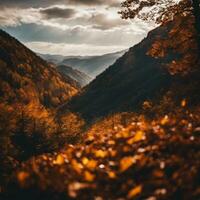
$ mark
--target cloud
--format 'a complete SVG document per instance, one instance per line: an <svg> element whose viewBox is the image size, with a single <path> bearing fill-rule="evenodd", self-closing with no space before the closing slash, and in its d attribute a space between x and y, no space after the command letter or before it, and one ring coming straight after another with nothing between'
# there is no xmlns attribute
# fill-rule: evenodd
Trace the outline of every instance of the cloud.
<svg viewBox="0 0 200 200"><path fill-rule="evenodd" d="M93 14L90 18L89 21L92 25L92 27L98 29L105 30L117 27L124 26L129 24L129 22L116 17L110 17L105 14L101 13L95 13L97 14Z"/></svg>
<svg viewBox="0 0 200 200"><path fill-rule="evenodd" d="M31 0L1 0L0 3L0 7L14 7L27 8L31 7L35 8L42 7L46 7L61 4L68 6L66 5L76 5L95 6L102 5L114 7L120 5L121 0L55 0L34 0L35 1Z"/></svg>
<svg viewBox="0 0 200 200"><path fill-rule="evenodd" d="M55 0L57 1L53 0L1 0L0 3L0 7L3 8L36 8L47 7L56 5L61 4L66 4L66 5L72 0Z"/></svg>
<svg viewBox="0 0 200 200"><path fill-rule="evenodd" d="M0 13L0 25L3 26L17 26L22 24L23 23L27 23L31 24L32 23L36 23L40 21L41 19L41 14L36 10L31 8L29 9L11 8L2 8L1 12Z"/></svg>
<svg viewBox="0 0 200 200"><path fill-rule="evenodd" d="M120 45L124 46L129 47L138 42L145 37L147 30L145 27L142 31L136 24L131 27L123 27L123 29L119 28L112 29L108 30L94 29L90 27L80 26L70 27L64 31L55 27L51 27L37 24L22 24L21 26L4 28L4 30L8 32L15 37L21 41L26 42L50 42L60 44L64 43L69 45L74 44L84 44L102 46L100 45L107 46L111 46L115 45L120 46ZM87 48L85 51L87 52Z"/></svg>
<svg viewBox="0 0 200 200"><path fill-rule="evenodd" d="M104 5L112 7L119 6L121 1L122 0L69 0L68 3L74 4L87 5L91 6L98 5Z"/></svg>
<svg viewBox="0 0 200 200"><path fill-rule="evenodd" d="M42 9L40 11L41 14L46 15L44 16L48 19L55 18L69 18L73 17L76 13L75 9L69 8L52 7L51 7L50 8Z"/></svg>
<svg viewBox="0 0 200 200"><path fill-rule="evenodd" d="M16 0L2 1L0 0L0 6L1 10L0 15L0 27L18 39L26 44L31 48L43 53L54 53L61 52L66 55L73 54L89 54L87 55L96 54L107 53L127 48L140 41L151 28L149 25L139 22L133 22L121 19L119 15L117 14L118 8L116 7L121 0L56 0L58 1L52 0Z"/></svg>
<svg viewBox="0 0 200 200"><path fill-rule="evenodd" d="M85 8L80 9L73 7L68 7L61 5L55 5L57 6L52 6L44 8L26 8L28 9L20 8L5 8L1 10L0 17L0 26L17 26L21 24L29 24L33 23L42 25L46 26L55 27L64 30L69 29L69 27L73 28L78 26L82 26L89 27L94 29L107 30L112 29L118 27L125 26L130 24L129 22L121 19L116 10L98 9L91 9Z"/></svg>
<svg viewBox="0 0 200 200"><path fill-rule="evenodd" d="M67 24L59 20L62 19L69 19L76 14L75 10L70 8L55 6L57 7L37 8L26 8L28 9L20 8L3 8L0 13L0 27L13 26L15 27L23 24L37 24L51 27L55 27L64 30L68 28Z"/></svg>

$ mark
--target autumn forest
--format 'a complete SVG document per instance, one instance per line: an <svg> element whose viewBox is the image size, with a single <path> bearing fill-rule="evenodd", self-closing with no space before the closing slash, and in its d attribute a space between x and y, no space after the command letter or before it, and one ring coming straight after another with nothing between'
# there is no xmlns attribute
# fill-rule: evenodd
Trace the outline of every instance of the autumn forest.
<svg viewBox="0 0 200 200"><path fill-rule="evenodd" d="M200 0L121 0L113 1L103 0L87 1L79 0L39 1L10 0L0 3L1 12L0 18L0 200L129 200L200 200L200 54Z"/></svg>

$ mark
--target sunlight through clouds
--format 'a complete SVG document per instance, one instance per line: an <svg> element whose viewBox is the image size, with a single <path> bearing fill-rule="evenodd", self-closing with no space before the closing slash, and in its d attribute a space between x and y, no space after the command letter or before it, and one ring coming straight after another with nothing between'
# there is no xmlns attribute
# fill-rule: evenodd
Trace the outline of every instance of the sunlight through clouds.
<svg viewBox="0 0 200 200"><path fill-rule="evenodd" d="M0 15L0 28L1 28L13 35L23 42L30 44L29 47L39 52L49 53L47 49L44 48L44 43L48 43L51 44L51 53L56 53L59 45L64 46L62 54L77 54L85 55L106 53L126 49L140 41L153 26L147 26L144 22L138 21L122 20L118 14L119 6L121 1L108 1L104 0L88 1L77 0L69 1L65 0L53 1L37 1L37 0L32 3L25 1L10 1L0 5L1 10ZM72 47L69 45L75 45Z"/></svg>

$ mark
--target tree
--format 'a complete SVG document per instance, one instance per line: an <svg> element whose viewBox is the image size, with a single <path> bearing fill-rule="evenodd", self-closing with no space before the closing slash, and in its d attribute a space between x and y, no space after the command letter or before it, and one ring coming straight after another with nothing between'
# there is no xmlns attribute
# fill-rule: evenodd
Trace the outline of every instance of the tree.
<svg viewBox="0 0 200 200"><path fill-rule="evenodd" d="M193 14L195 19L195 27L197 34L197 39L199 50L200 52L200 5L199 7L200 0L178 0L180 1L174 0L126 0L121 4L123 9L119 12L121 15L123 19L134 18L138 17L139 18L145 20L153 20L157 22L158 23L163 23L171 20L177 15L182 15L184 16L188 14Z"/></svg>

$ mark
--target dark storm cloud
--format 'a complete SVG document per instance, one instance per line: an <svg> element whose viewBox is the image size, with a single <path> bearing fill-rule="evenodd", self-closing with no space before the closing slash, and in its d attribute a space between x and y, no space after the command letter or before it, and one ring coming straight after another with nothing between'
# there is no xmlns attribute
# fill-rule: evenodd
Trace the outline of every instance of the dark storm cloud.
<svg viewBox="0 0 200 200"><path fill-rule="evenodd" d="M76 12L74 9L68 8L50 7L52 8L43 9L39 12L44 15L46 15L44 16L48 19L55 18L70 18L74 16Z"/></svg>
<svg viewBox="0 0 200 200"><path fill-rule="evenodd" d="M27 8L32 7L36 8L41 7L45 7L61 4L65 4L69 5L72 1L72 3L77 1L75 0L0 0L0 6L3 7L12 7Z"/></svg>
<svg viewBox="0 0 200 200"><path fill-rule="evenodd" d="M50 5L54 2L56 1L46 0L42 0L44 1L38 0L33 0L35 1L31 0L1 0L0 2L0 6L3 7L18 7L22 8L35 7L45 6Z"/></svg>
<svg viewBox="0 0 200 200"><path fill-rule="evenodd" d="M76 4L91 5L98 5L109 4L109 1L103 0L72 0L68 2L71 2L69 3ZM111 1L113 0L109 0Z"/></svg>
<svg viewBox="0 0 200 200"><path fill-rule="evenodd" d="M99 5L103 5L114 6L119 5L118 0L55 0L57 1L53 0L0 0L0 7L19 7L23 8L34 7L43 7L53 5L63 4L68 5L86 5L90 6Z"/></svg>

